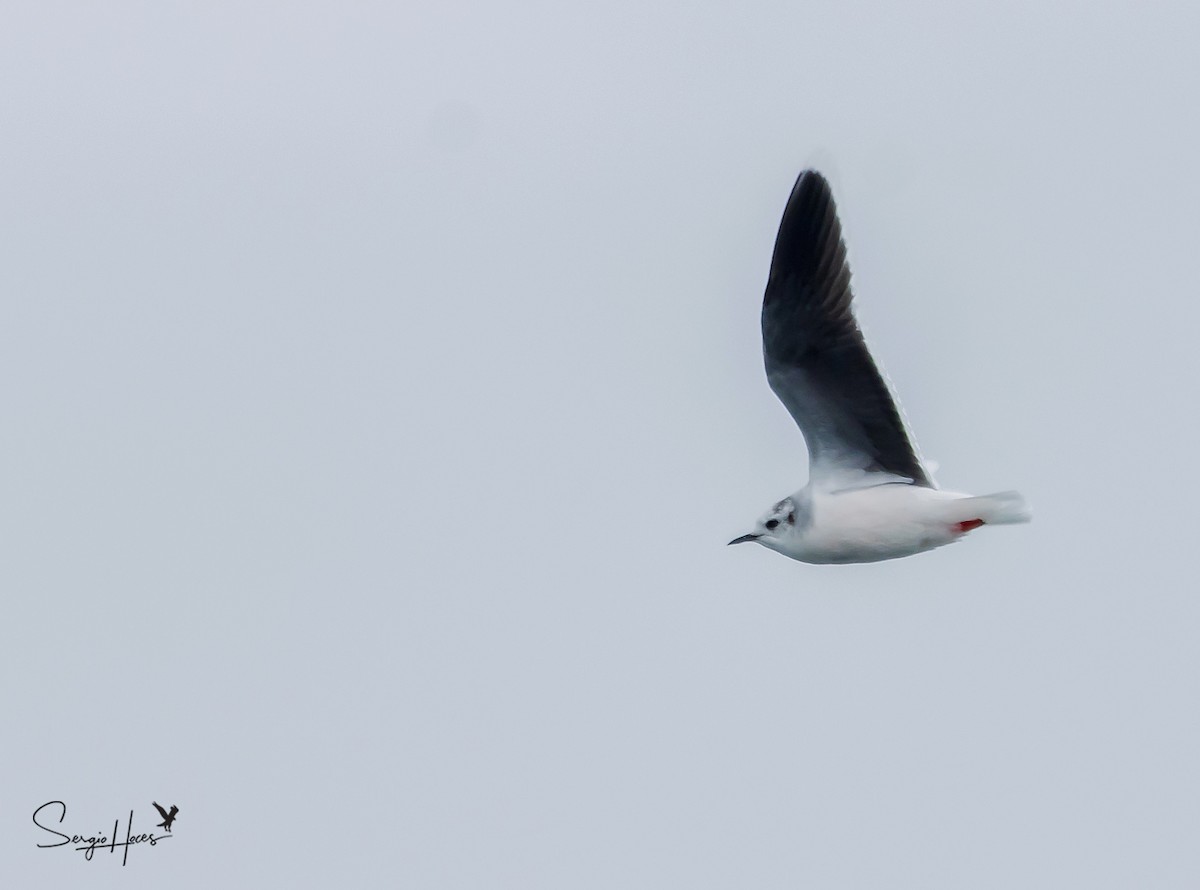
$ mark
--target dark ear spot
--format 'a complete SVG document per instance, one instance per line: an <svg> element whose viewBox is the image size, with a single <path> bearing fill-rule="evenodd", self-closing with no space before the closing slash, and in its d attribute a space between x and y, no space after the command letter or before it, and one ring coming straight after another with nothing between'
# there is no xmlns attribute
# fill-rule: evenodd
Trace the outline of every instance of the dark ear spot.
<svg viewBox="0 0 1200 890"><path fill-rule="evenodd" d="M795 525L795 512L793 511L788 514L787 520L790 525Z"/></svg>

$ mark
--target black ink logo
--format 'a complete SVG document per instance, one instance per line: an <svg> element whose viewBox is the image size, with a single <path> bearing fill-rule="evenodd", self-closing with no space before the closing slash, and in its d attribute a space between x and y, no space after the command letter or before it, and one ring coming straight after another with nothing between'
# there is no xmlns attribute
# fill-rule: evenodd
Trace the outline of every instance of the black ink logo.
<svg viewBox="0 0 1200 890"><path fill-rule="evenodd" d="M155 826L164 828L166 832L170 833L172 825L179 810L177 806L172 805L169 813L155 801L153 805L158 812L162 817L164 821Z"/></svg>
<svg viewBox="0 0 1200 890"><path fill-rule="evenodd" d="M114 821L111 835L100 831L89 834L69 834L51 827L48 823L52 822L56 812L58 825L66 819L67 807L64 801L56 800L45 803L34 810L32 818L35 825L45 833L56 836L60 840L37 843L38 848L66 848L83 853L86 860L91 861L97 850L107 850L111 854L121 847L123 855L122 865L126 865L130 848L139 845L154 847L160 842L172 838L171 827L179 810L174 804L168 812L156 803L153 804L165 821L156 826L164 828L167 833L157 836L152 832L133 833L134 811L130 810L123 840L118 840L120 831L119 819Z"/></svg>

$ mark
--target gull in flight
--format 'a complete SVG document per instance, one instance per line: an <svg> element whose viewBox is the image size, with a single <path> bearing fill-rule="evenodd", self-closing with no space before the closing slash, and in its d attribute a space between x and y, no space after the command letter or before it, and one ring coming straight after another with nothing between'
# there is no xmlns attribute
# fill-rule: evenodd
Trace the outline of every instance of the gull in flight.
<svg viewBox="0 0 1200 890"><path fill-rule="evenodd" d="M777 236L761 313L767 381L803 432L809 455L809 483L776 504L757 521L753 531L729 543L755 542L791 558L808 563L835 564L870 562L907 556L952 543L980 526L1028 522L1032 514L1017 492L972 496L940 490L914 449L892 396L866 345L851 308L850 272L831 190L823 175L809 169L800 175L789 197Z"/></svg>

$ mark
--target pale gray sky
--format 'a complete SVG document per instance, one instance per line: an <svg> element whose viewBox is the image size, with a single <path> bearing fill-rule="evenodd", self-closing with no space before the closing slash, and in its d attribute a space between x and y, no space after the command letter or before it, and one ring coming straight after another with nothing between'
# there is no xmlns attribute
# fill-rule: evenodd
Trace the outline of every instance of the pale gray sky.
<svg viewBox="0 0 1200 890"><path fill-rule="evenodd" d="M1 698L4 714L0 872L6 886L546 888L1195 888L1200 881L1200 663L1192 491L1200 129L1195 120L1200 15L1192 4L500 3L38 3L8 3L0 36L0 386ZM795 174L810 163L829 174L841 209L864 328L944 486L967 491L1021 488L1036 508L1034 525L994 530L942 551L876 566L814 567L725 543L804 479L804 447L761 371L758 314L775 229ZM89 834L134 809L135 828L152 826L151 800L181 808L172 841L128 859L36 849L35 806L66 800L65 829Z"/></svg>

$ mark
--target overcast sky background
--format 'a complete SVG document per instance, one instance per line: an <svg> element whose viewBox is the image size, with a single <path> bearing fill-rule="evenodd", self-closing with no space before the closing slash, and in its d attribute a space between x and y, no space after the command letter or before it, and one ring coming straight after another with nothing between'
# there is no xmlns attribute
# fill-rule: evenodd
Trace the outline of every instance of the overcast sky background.
<svg viewBox="0 0 1200 890"><path fill-rule="evenodd" d="M816 888L1195 888L1200 881L1200 602L1195 581L1195 450L1200 20L1194 4L669 3L37 3L7 3L0 35L0 589L0 695L4 713L0 875L9 887ZM764 382L757 321L775 230L794 176L811 163L830 175L843 217L861 320L944 487L979 492L1019 487L1036 508L1034 525L985 531L942 551L873 566L813 567L727 541L805 479L803 441ZM33 808L55 798L69 805L64 830L88 834L135 810L135 831L153 827L151 800L180 806L173 840L128 858L38 849Z"/></svg>

